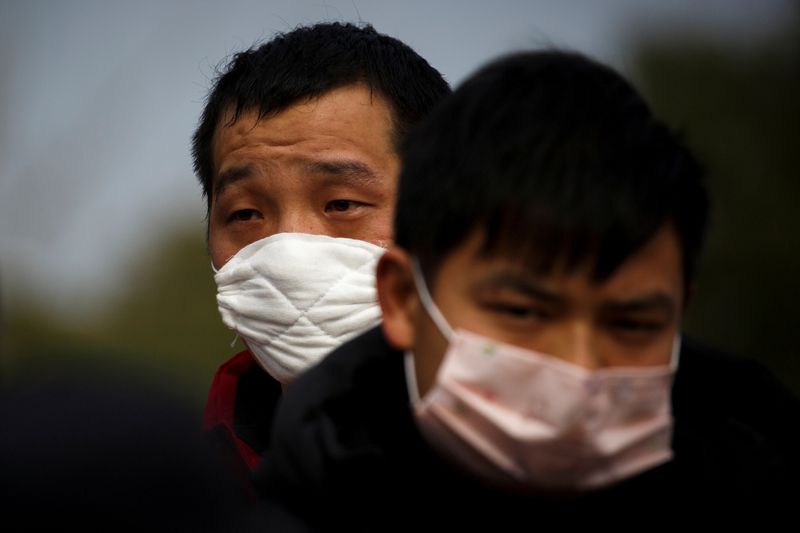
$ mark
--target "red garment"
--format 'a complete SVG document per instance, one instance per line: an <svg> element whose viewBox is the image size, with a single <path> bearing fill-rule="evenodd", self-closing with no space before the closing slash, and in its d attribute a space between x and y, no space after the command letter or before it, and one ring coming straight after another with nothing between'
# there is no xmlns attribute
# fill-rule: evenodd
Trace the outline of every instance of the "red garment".
<svg viewBox="0 0 800 533"><path fill-rule="evenodd" d="M237 454L250 471L254 470L262 460L262 455L256 451L238 435L234 424L237 405L237 395L240 378L247 372L262 371L253 356L247 349L234 356L218 368L213 380L209 393L203 419L203 429L208 432L217 431L220 426L233 444Z"/></svg>

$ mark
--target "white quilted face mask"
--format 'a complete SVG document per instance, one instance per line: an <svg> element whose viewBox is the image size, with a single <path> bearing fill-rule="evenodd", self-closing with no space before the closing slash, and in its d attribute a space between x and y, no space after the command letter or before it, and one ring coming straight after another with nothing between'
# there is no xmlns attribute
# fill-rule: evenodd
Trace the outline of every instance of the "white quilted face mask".
<svg viewBox="0 0 800 533"><path fill-rule="evenodd" d="M353 337L379 323L380 315L375 285L375 265L385 249L363 241L298 233L280 233L252 243L241 250L215 273L214 278L218 288L217 303L224 323L242 338L262 367L282 384L290 383L297 375L318 362L332 350Z"/></svg>

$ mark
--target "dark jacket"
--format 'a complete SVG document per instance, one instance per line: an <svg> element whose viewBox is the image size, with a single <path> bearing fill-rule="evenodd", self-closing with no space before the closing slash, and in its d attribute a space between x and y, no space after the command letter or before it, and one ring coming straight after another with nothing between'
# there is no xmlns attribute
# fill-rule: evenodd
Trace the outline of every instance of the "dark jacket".
<svg viewBox="0 0 800 533"><path fill-rule="evenodd" d="M390 348L378 327L344 345L292 384L279 405L275 420L270 455L255 474L257 487L272 517L274 531L336 530L369 531L428 529L434 527L496 530L545 522L601 524L621 524L639 512L660 523L688 515L710 520L749 518L774 521L790 505L799 505L797 453L800 448L800 402L757 363L725 356L684 341L673 391L674 435L674 460L612 487L577 497L559 498L505 492L486 485L448 465L424 442L416 427L409 405L402 353Z"/></svg>

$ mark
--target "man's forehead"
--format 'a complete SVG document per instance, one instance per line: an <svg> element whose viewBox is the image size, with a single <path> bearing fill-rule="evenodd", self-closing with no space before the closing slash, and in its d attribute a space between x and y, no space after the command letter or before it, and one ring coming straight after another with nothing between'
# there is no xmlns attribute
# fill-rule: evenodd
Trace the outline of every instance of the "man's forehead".
<svg viewBox="0 0 800 533"><path fill-rule="evenodd" d="M363 84L359 83L336 88L317 96L299 99L291 104L275 111L264 113L257 107L250 107L238 110L232 105L226 106L217 123L212 140L215 167L219 168L223 149L227 151L249 144L268 143L274 146L286 146L315 139L321 143L320 149L327 149L326 141L338 141L355 149L387 153L397 158L394 115L388 102Z"/></svg>
<svg viewBox="0 0 800 533"><path fill-rule="evenodd" d="M251 183L253 179L267 178L262 182L276 184L279 177L299 186L308 187L307 191L346 187L382 196L395 192L400 159L387 143L386 132L368 122L381 121L381 114L355 115L358 124L350 130L346 120L327 129L314 127L314 123L281 124L270 117L261 118L255 109L242 114L237 120L222 127L217 133L214 146L214 169L211 186L212 198L221 195L230 185Z"/></svg>
<svg viewBox="0 0 800 533"><path fill-rule="evenodd" d="M232 106L228 106L222 112L215 128L212 144L216 151L219 146L222 142L229 142L233 141L237 138L242 139L253 131L266 117L262 116L257 108L250 108L237 113Z"/></svg>
<svg viewBox="0 0 800 533"><path fill-rule="evenodd" d="M233 131L240 132L250 130L262 121L283 115L290 110L312 110L321 100L333 100L341 103L343 98L356 98L360 106L379 106L388 110L393 125L395 120L395 110L390 99L385 96L382 92L361 81L351 83L332 87L320 93L300 97L276 107L266 108L256 103L249 105L238 102L230 102L222 106L218 121L215 127L215 134L241 123L241 127Z"/></svg>

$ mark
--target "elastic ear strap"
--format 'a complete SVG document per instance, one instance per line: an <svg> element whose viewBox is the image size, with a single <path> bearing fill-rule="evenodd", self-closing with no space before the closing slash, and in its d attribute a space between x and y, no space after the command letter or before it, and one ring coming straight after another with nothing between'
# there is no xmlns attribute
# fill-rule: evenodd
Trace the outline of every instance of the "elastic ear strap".
<svg viewBox="0 0 800 533"><path fill-rule="evenodd" d="M449 341L453 338L453 330L434 302L429 292L418 259L412 256L412 272L419 297L423 306L444 337Z"/></svg>
<svg viewBox="0 0 800 533"><path fill-rule="evenodd" d="M682 337L680 333L677 333L673 341L673 346L672 350L670 363L670 367L673 372L677 371L679 360L679 355L681 350L682 342Z"/></svg>
<svg viewBox="0 0 800 533"><path fill-rule="evenodd" d="M409 350L404 353L404 363L407 387L409 396L410 404L415 407L421 400L419 393L418 385L416 379L416 372L413 352Z"/></svg>

